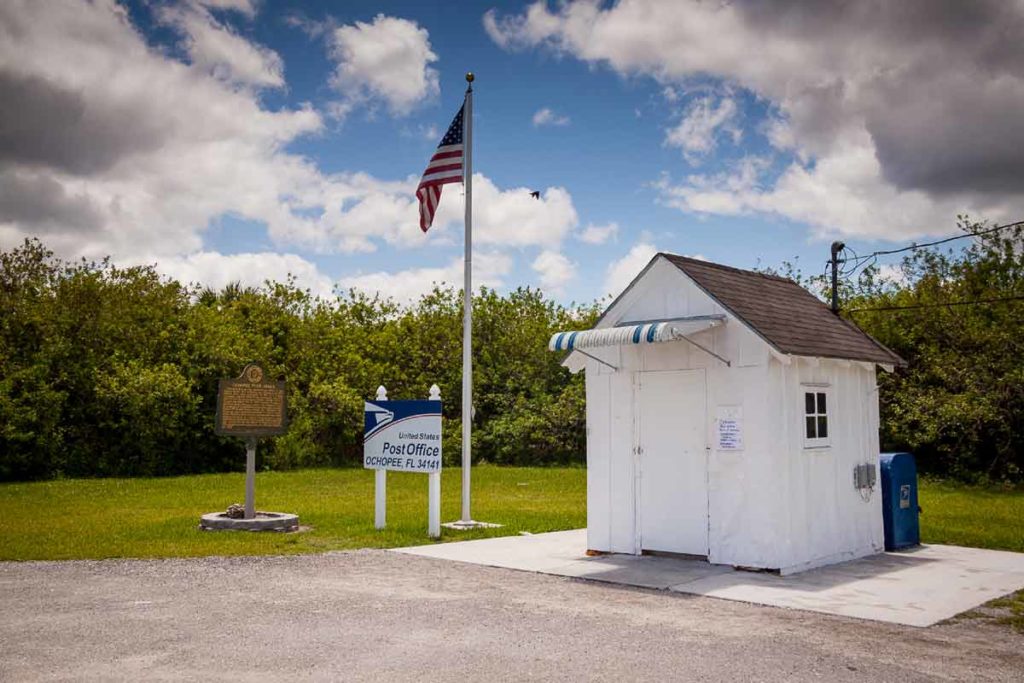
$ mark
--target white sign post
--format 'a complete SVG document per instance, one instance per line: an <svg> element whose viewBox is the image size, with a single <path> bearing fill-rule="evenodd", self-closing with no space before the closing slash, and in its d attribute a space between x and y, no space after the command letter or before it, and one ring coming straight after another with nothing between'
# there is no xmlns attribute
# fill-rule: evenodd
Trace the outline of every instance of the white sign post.
<svg viewBox="0 0 1024 683"><path fill-rule="evenodd" d="M389 401L384 386L379 387L375 401L366 401L364 407L364 468L375 470L375 527L382 530L386 524L386 472L390 470L428 473L428 532L431 537L440 537L440 474L442 461L441 438L441 414L440 391L437 385L432 385L429 400Z"/></svg>
<svg viewBox="0 0 1024 683"><path fill-rule="evenodd" d="M439 538L441 534L440 509L441 488L440 435L440 418L438 418L437 434L438 438L438 469L428 473L428 535L433 538ZM438 414L440 414L440 389L435 383L430 390L430 400L438 403Z"/></svg>

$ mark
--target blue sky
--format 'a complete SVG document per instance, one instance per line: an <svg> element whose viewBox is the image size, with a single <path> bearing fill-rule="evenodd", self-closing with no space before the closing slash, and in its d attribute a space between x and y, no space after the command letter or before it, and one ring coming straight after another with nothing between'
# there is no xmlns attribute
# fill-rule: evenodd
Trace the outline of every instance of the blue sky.
<svg viewBox="0 0 1024 683"><path fill-rule="evenodd" d="M461 188L447 186L436 226L425 238L417 234L411 189L463 98L466 70L475 71L474 170L482 176L476 194L479 281L499 287L540 286L562 301L589 301L614 292L658 249L748 268L796 260L807 274L820 272L834 238L862 253L954 231L957 212L995 221L1019 218L1020 192L990 169L1013 176L1021 159L1004 149L1024 133L1001 113L1009 104L970 90L1001 79L1009 98L1024 96L1019 60L994 65L988 53L963 49L961 19L915 2L893 15L794 2L786 16L765 15L759 3L665 3L629 0L620 3L268 2L234 0L12 3L0 19L10 38L0 52L0 89L19 92L16 126L23 141L1 154L0 169L18 191L0 197L0 245L36 235L64 256L112 255L118 262L154 263L166 274L219 286L235 278L249 283L291 272L319 293L351 285L408 300L438 279L461 282ZM996 31L1000 5L978 3L975 42ZM968 144L948 144L947 130L965 130L960 97L982 103L965 115ZM54 113L52 103L67 101L86 113L68 120ZM68 141L59 154L46 145L56 127Z"/></svg>

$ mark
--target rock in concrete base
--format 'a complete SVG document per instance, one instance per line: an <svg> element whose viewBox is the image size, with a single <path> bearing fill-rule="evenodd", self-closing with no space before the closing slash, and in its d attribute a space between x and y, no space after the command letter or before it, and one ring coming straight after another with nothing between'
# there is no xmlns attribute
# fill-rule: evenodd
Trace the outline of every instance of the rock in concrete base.
<svg viewBox="0 0 1024 683"><path fill-rule="evenodd" d="M287 513L257 511L255 518L249 519L230 518L225 512L210 513L203 515L200 522L200 528L206 530L232 530L255 531L293 531L298 529L299 525L298 515Z"/></svg>
<svg viewBox="0 0 1024 683"><path fill-rule="evenodd" d="M483 522L472 520L461 520L442 524L443 527L454 530L460 530L460 531L484 528L501 528L501 524Z"/></svg>

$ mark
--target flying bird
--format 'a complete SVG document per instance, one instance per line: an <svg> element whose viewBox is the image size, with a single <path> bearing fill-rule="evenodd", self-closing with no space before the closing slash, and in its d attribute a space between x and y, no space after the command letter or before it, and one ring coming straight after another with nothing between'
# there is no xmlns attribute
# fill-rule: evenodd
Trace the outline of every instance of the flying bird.
<svg viewBox="0 0 1024 683"><path fill-rule="evenodd" d="M535 199L539 200L540 196L540 191L530 191L530 196Z"/></svg>

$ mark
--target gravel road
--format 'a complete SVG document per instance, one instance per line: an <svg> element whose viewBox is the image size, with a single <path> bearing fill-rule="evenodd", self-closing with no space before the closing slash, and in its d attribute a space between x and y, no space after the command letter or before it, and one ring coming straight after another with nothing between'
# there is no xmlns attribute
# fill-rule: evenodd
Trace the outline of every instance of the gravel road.
<svg viewBox="0 0 1024 683"><path fill-rule="evenodd" d="M377 551L360 551L312 556L0 563L0 680L451 680L701 680L818 681L1024 680L1024 636L972 620L918 629L662 592L642 590Z"/></svg>

